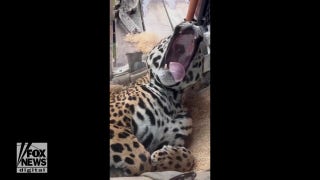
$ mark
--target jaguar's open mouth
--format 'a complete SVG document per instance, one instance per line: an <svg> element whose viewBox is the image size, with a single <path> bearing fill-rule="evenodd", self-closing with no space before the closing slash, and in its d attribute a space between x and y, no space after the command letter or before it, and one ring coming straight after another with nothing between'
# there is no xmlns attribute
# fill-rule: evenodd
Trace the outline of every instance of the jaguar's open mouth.
<svg viewBox="0 0 320 180"><path fill-rule="evenodd" d="M201 41L200 30L190 23L184 24L183 22L181 25L176 27L175 31L167 49L168 50L165 56L165 60L163 65L164 69L168 69L176 82L180 82L184 79L186 72L198 48Z"/></svg>

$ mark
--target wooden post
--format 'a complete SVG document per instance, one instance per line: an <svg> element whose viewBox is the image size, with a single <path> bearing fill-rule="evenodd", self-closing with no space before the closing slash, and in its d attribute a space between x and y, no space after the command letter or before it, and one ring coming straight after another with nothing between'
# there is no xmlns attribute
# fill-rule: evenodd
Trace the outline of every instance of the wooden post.
<svg viewBox="0 0 320 180"><path fill-rule="evenodd" d="M187 15L185 20L188 21L192 21L194 16L195 11L198 3L198 0L190 0L190 3L188 9Z"/></svg>

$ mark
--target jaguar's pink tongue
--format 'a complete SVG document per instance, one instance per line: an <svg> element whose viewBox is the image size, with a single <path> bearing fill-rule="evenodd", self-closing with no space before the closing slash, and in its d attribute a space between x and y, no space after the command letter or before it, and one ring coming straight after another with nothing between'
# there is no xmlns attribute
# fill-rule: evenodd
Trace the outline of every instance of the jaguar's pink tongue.
<svg viewBox="0 0 320 180"><path fill-rule="evenodd" d="M184 66L180 63L176 62L170 62L169 65L169 70L173 77L175 81L175 82L179 82L183 80L185 76L185 70Z"/></svg>

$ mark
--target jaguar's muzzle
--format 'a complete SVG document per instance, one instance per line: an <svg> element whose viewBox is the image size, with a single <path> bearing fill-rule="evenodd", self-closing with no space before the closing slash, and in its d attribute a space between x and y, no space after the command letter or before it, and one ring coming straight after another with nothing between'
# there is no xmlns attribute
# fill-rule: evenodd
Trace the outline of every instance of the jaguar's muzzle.
<svg viewBox="0 0 320 180"><path fill-rule="evenodd" d="M175 82L179 82L183 80L185 76L186 72L189 67L194 56L198 49L201 42L203 38L202 32L199 26L197 26L190 22L183 22L175 28L174 32L170 41L167 48L167 51L164 56L164 60L161 65L164 69L168 69L174 78Z"/></svg>

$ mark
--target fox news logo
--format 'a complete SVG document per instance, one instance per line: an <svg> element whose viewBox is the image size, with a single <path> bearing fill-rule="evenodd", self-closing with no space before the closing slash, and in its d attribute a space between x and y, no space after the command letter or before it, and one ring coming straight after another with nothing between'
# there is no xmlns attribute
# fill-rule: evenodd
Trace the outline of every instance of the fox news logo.
<svg viewBox="0 0 320 180"><path fill-rule="evenodd" d="M47 143L28 143L21 142L17 143L17 173L47 173L47 168L48 162Z"/></svg>

